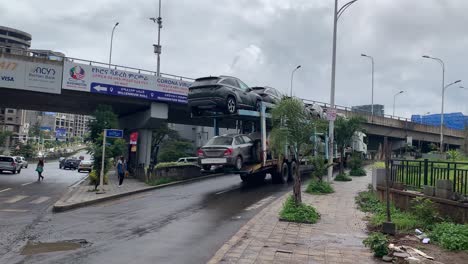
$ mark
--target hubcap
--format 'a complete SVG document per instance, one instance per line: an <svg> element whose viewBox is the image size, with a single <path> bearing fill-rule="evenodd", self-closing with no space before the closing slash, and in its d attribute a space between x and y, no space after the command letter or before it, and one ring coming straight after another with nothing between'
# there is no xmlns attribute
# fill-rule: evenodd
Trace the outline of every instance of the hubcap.
<svg viewBox="0 0 468 264"><path fill-rule="evenodd" d="M228 110L231 114L232 113L235 111L235 103L233 99L231 98L229 98L228 101Z"/></svg>

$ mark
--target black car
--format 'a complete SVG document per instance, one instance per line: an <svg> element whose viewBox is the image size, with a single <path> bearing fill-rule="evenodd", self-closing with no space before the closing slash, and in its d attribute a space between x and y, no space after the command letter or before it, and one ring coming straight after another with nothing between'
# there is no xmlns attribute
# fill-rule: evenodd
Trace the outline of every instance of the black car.
<svg viewBox="0 0 468 264"><path fill-rule="evenodd" d="M80 165L80 160L78 159L73 159L67 158L69 159L65 159L63 162L62 168L65 169L71 169L75 170L78 169L79 163Z"/></svg>
<svg viewBox="0 0 468 264"><path fill-rule="evenodd" d="M205 110L219 110L228 114L232 114L236 113L238 109L259 110L261 105L262 98L255 93L250 93L251 89L236 77L220 76L218 77L205 77L196 79L194 83L190 86L188 96L188 104L193 114L198 115Z"/></svg>
<svg viewBox="0 0 468 264"><path fill-rule="evenodd" d="M276 90L277 89L270 87L266 86L264 87L252 87L251 90L252 93L255 93L261 96L263 101L268 103L277 104L281 100L282 96L282 94Z"/></svg>

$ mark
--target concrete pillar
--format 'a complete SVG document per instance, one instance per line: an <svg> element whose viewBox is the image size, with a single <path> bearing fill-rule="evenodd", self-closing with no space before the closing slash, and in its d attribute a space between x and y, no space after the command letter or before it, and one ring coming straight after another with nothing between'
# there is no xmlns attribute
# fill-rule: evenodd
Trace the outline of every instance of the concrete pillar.
<svg viewBox="0 0 468 264"><path fill-rule="evenodd" d="M144 164L145 167L149 166L151 159L151 151L152 131L149 129L140 129L138 130L139 134L139 139L137 151L138 164Z"/></svg>

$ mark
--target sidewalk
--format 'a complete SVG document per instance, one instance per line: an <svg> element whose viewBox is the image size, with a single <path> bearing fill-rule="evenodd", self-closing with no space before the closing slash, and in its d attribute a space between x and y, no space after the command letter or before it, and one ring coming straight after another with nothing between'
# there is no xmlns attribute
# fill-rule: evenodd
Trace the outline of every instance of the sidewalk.
<svg viewBox="0 0 468 264"><path fill-rule="evenodd" d="M278 214L285 200L290 193L280 198L265 208L245 225L227 242L223 245L208 263L216 263L378 263L372 256L371 251L363 246L362 241L366 236L366 223L362 220L365 215L355 207L354 197L360 191L366 189L371 180L371 172L368 170L368 176L362 177L354 177L352 182L334 182L335 193L326 195L311 195L303 192L302 201L313 206L321 213L321 219L315 224L301 224L278 221Z"/></svg>
<svg viewBox="0 0 468 264"><path fill-rule="evenodd" d="M60 212L76 208L119 197L148 190L154 189L158 186L149 186L142 182L132 178L125 178L121 187L119 189L117 176L112 171L109 175L109 180L108 184L104 186L105 193L101 194L97 194L93 191L88 191L94 189L94 186L88 184L88 179L85 180L80 184L74 187L70 187L70 190L55 203L53 208L54 212Z"/></svg>

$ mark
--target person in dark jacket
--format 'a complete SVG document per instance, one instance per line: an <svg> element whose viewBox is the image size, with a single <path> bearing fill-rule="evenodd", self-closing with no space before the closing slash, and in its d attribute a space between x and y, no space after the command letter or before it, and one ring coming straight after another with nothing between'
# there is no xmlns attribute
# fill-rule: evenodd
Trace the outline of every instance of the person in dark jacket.
<svg viewBox="0 0 468 264"><path fill-rule="evenodd" d="M38 181L43 180L44 178L44 176L42 176L42 173L44 169L44 161L41 157L41 159L39 159L36 169L36 170L38 174Z"/></svg>
<svg viewBox="0 0 468 264"><path fill-rule="evenodd" d="M119 182L118 188L119 187L122 185L125 175L126 169L127 171L126 164L125 160L123 156L121 156L118 162L117 167L117 171Z"/></svg>

